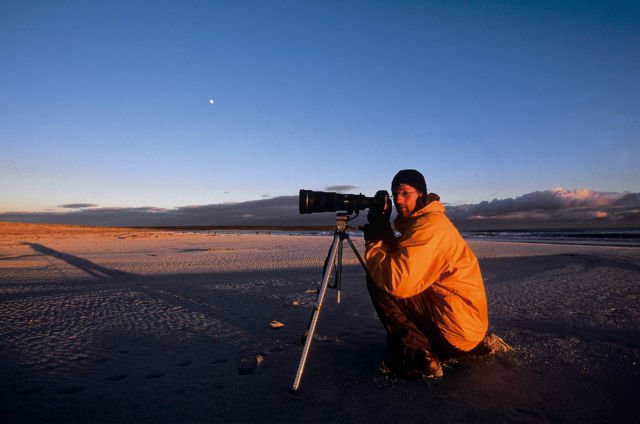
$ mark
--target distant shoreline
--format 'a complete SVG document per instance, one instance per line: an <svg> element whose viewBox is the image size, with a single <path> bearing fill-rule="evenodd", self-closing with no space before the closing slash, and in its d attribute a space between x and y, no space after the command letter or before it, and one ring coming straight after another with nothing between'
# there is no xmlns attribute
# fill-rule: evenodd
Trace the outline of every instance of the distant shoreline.
<svg viewBox="0 0 640 424"><path fill-rule="evenodd" d="M640 247L640 229L538 229L536 230L520 230L460 231L464 238L470 240L483 240L499 242L533 243L598 246ZM157 227L131 227L132 230L165 231L204 232L219 232L268 233L274 232L281 233L301 233L301 235L329 235L335 231L335 227L329 226L159 226ZM356 228L350 228L346 232L353 232Z"/></svg>
<svg viewBox="0 0 640 424"><path fill-rule="evenodd" d="M331 231L335 230L336 226L201 226L195 225L197 226L146 226L122 227L131 229L142 230L179 231L213 231L217 230L222 231Z"/></svg>
<svg viewBox="0 0 640 424"><path fill-rule="evenodd" d="M247 234L256 233L268 234L273 233L292 233L296 235L331 235L336 230L336 226L294 226L261 225L247 226L214 225L208 226L199 225L189 226L91 226L60 224L44 224L0 221L0 232L6 235L20 233L38 234L65 233L80 234L126 232L198 232L243 233ZM602 229L581 229L570 228L566 229L528 229L516 230L512 229L494 230L460 230L463 237L469 240L482 240L500 242L606 246L633 247L640 247L640 228ZM357 227L348 227L347 232L360 234Z"/></svg>

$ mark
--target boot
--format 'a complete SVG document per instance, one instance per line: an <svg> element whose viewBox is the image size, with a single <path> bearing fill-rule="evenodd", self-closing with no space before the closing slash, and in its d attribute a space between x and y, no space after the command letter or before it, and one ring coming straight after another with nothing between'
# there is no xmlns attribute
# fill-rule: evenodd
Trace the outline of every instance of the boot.
<svg viewBox="0 0 640 424"><path fill-rule="evenodd" d="M416 379L431 380L441 378L443 374L442 368L439 360L433 353L426 349L422 349L409 356L405 356L398 361L387 363L383 362L380 367L380 372L384 375L393 375L400 379L409 380L418 380Z"/></svg>

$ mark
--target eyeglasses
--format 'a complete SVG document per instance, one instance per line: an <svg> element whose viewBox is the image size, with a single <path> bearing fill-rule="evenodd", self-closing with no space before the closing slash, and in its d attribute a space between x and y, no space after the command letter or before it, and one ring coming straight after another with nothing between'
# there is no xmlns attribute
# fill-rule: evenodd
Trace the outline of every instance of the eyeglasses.
<svg viewBox="0 0 640 424"><path fill-rule="evenodd" d="M399 192L393 193L392 197L395 199L401 198L399 197L405 198L409 197L409 195L413 193L417 193L417 191L403 191Z"/></svg>

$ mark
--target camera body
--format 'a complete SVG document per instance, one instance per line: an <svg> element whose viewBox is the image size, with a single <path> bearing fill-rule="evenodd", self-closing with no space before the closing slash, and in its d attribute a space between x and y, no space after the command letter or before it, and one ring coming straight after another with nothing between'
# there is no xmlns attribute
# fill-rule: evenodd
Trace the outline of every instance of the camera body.
<svg viewBox="0 0 640 424"><path fill-rule="evenodd" d="M388 192L384 190L378 191L374 197L367 197L361 194L344 194L333 192L314 191L301 189L299 193L299 210L300 214L307 214L321 212L339 212L343 211L349 214L357 213L362 210L367 209L383 214L390 214L391 210L391 204Z"/></svg>

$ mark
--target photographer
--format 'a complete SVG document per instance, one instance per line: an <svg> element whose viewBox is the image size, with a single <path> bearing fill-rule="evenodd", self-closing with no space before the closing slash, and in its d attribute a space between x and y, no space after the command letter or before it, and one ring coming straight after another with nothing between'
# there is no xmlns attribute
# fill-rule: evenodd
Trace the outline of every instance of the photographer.
<svg viewBox="0 0 640 424"><path fill-rule="evenodd" d="M440 360L463 355L470 352L486 353L491 350L508 350L508 346L495 335L485 338L488 325L487 303L482 276L477 259L457 230L445 214L445 209L436 194L428 194L424 176L416 170L402 170L394 176L391 186L395 207L398 215L394 222L395 230L401 234L397 239L390 225L390 213L371 207L368 217L369 223L363 228L366 242L365 259L370 277L367 281L368 290L378 315L387 332L387 342L396 360L388 364L383 363L382 371L393 373L401 378L440 378L443 374Z"/></svg>

